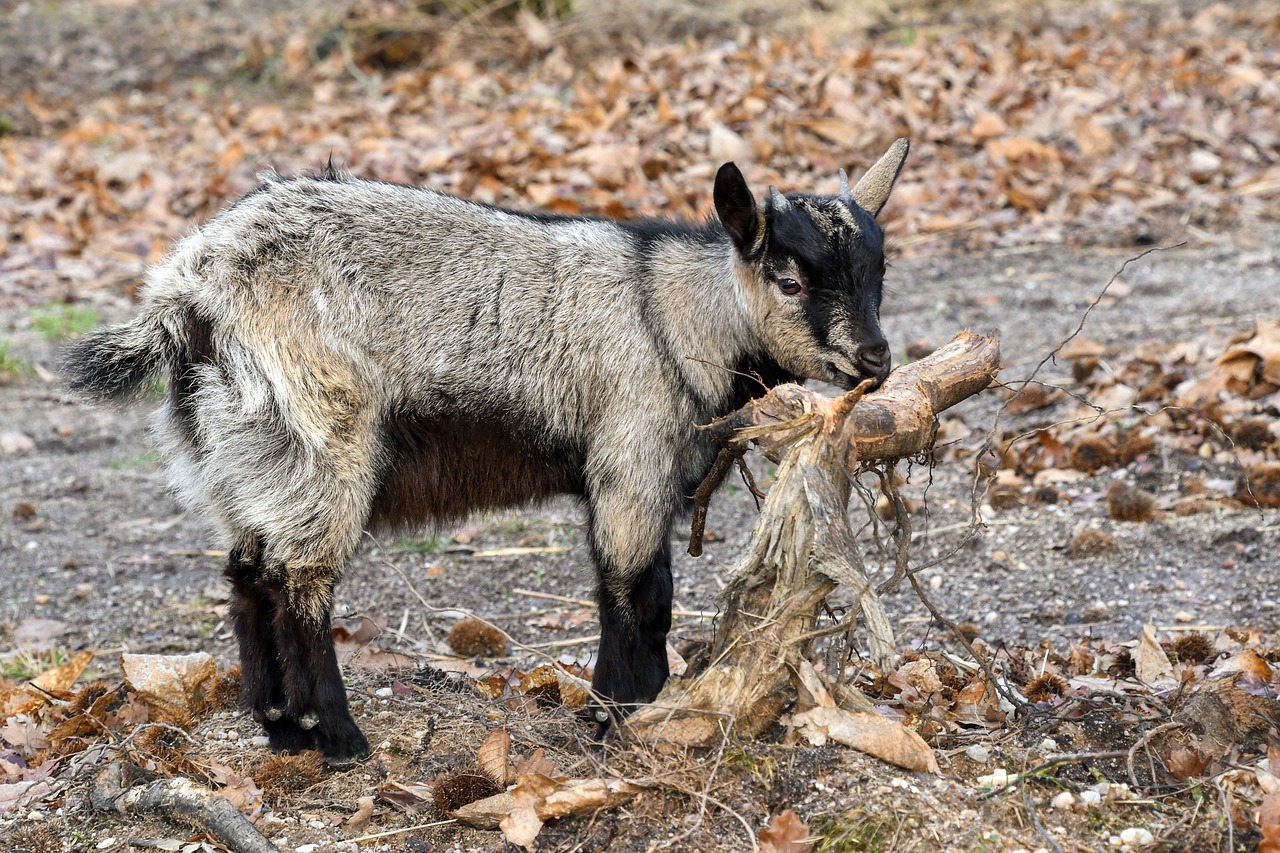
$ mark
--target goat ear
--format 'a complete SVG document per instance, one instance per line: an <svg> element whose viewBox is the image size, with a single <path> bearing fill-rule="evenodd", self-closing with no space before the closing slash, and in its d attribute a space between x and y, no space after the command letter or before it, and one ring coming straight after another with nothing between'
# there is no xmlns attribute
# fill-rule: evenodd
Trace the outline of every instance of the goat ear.
<svg viewBox="0 0 1280 853"><path fill-rule="evenodd" d="M873 216L877 215L885 205L909 151L909 141L905 138L898 138L876 164L857 182L852 191L853 200L861 207Z"/></svg>
<svg viewBox="0 0 1280 853"><path fill-rule="evenodd" d="M756 202L740 171L732 161L722 165L716 175L714 187L714 202L718 217L732 238L739 251L744 255L751 254L759 239L763 224Z"/></svg>

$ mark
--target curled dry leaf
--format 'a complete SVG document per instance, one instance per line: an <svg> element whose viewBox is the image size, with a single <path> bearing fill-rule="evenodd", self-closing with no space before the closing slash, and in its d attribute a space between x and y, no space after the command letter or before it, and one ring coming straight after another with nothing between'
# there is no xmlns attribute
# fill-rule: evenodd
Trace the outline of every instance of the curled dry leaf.
<svg viewBox="0 0 1280 853"><path fill-rule="evenodd" d="M897 722L873 713L850 712L837 708L819 706L794 715L793 723L811 744L821 746L829 739L861 751L892 764L912 770L934 773L940 772L937 761L932 751L918 734Z"/></svg>
<svg viewBox="0 0 1280 853"><path fill-rule="evenodd" d="M1267 795L1264 799L1258 813L1258 826L1262 837L1258 846L1258 853L1280 853L1280 792Z"/></svg>
<svg viewBox="0 0 1280 853"><path fill-rule="evenodd" d="M509 761L512 740L509 733L503 728L491 733L477 751L477 763L481 771L501 789L514 779Z"/></svg>
<svg viewBox="0 0 1280 853"><path fill-rule="evenodd" d="M809 853L813 847L813 842L810 838L810 830L794 811L786 809L772 819L769 825L761 829L759 836L759 853Z"/></svg>
<svg viewBox="0 0 1280 853"><path fill-rule="evenodd" d="M48 695L56 696L67 693L94 656L92 651L82 651L60 666L40 674L28 684L20 686L4 696L0 706L0 721L18 713L30 713L48 702Z"/></svg>
<svg viewBox="0 0 1280 853"><path fill-rule="evenodd" d="M1141 639L1133 654L1137 677L1140 682L1154 687L1171 686L1176 683L1172 666L1166 653L1155 638L1155 628L1149 625L1144 627Z"/></svg>
<svg viewBox="0 0 1280 853"><path fill-rule="evenodd" d="M145 703L159 711L189 711L196 696L216 674L216 666L211 654L201 652L185 655L167 655L121 654L121 663L126 683Z"/></svg>
<svg viewBox="0 0 1280 853"><path fill-rule="evenodd" d="M347 827L351 830L359 830L369 822L373 815L375 798L372 796L363 796L358 798L357 803L357 809L346 821Z"/></svg>

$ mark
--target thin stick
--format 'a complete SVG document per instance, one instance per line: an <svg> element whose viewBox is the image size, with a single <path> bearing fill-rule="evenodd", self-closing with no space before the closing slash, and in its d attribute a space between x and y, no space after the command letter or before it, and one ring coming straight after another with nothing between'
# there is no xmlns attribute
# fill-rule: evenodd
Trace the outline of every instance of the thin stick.
<svg viewBox="0 0 1280 853"><path fill-rule="evenodd" d="M570 639L564 639L534 644L529 644L526 648L533 649L547 649L586 644L600 641L600 634L590 636Z"/></svg>
<svg viewBox="0 0 1280 853"><path fill-rule="evenodd" d="M1135 764L1136 754L1139 749L1146 748L1150 759L1149 745L1153 738L1157 735L1167 731L1184 728L1184 723L1177 721L1171 721L1154 727L1143 734L1141 738L1128 750L1126 764L1130 781L1135 790L1141 789L1136 777ZM1152 765L1152 784L1155 785L1156 781L1154 775L1154 765Z"/></svg>
<svg viewBox="0 0 1280 853"><path fill-rule="evenodd" d="M448 819L439 821L407 827L371 834L349 839L345 839L346 843L359 843L402 834L422 829L458 823L456 819Z"/></svg>
<svg viewBox="0 0 1280 853"><path fill-rule="evenodd" d="M1027 811L1038 834L1058 853L1063 853L1062 849L1042 824L1035 809L1032 805L1026 784L1026 773L1025 768L1023 773L1019 774L1019 786L1024 807Z"/></svg>
<svg viewBox="0 0 1280 853"><path fill-rule="evenodd" d="M576 598L520 588L512 588L511 593L517 595L555 601L589 607L595 606L595 602Z"/></svg>
<svg viewBox="0 0 1280 853"><path fill-rule="evenodd" d="M597 603L587 600L520 588L513 588L510 592L514 595L550 600L587 607L595 607ZM715 611L695 610L673 609L671 613L675 616L681 616L695 618L716 618L719 614Z"/></svg>
<svg viewBox="0 0 1280 853"><path fill-rule="evenodd" d="M692 497L693 505L690 536L687 552L690 556L697 557L702 555L706 516L711 495L721 485L734 464L735 460L740 458L743 452L741 446L731 442L726 442L717 455L712 468L696 489Z"/></svg>

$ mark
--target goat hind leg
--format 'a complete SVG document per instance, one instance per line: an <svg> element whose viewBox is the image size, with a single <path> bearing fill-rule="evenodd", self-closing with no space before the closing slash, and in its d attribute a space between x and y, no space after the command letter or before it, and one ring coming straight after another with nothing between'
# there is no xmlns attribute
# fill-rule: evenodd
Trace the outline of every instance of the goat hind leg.
<svg viewBox="0 0 1280 853"><path fill-rule="evenodd" d="M293 567L290 571L288 585L273 585L271 593L275 607L272 626L279 655L287 719L313 739L314 747L324 754L327 763L338 766L362 760L370 755L369 742L351 717L333 643L331 628L331 603L335 572L316 570L309 572Z"/></svg>
<svg viewBox="0 0 1280 853"><path fill-rule="evenodd" d="M314 735L284 714L285 702L283 681L274 629L275 607L264 584L263 547L257 537L245 536L231 549L225 574L232 584L231 615L240 653L241 671L241 704L266 730L273 750L293 753L316 748Z"/></svg>

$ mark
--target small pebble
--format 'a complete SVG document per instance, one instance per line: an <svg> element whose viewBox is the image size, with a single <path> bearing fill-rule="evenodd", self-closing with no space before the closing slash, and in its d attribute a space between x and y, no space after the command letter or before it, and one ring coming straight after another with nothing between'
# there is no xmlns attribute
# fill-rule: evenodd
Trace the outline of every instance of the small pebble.
<svg viewBox="0 0 1280 853"><path fill-rule="evenodd" d="M968 759L976 763L984 764L989 760L990 756L989 750L980 744L973 744L966 749L965 754Z"/></svg>
<svg viewBox="0 0 1280 853"><path fill-rule="evenodd" d="M321 820L316 819L308 822L308 824L311 828L318 829L322 829L326 826Z"/></svg>
<svg viewBox="0 0 1280 853"><path fill-rule="evenodd" d="M1194 615L1186 611L1180 611L1175 614L1175 621L1182 623L1189 623L1194 621Z"/></svg>
<svg viewBox="0 0 1280 853"><path fill-rule="evenodd" d="M319 849L319 845L314 843L300 845L295 848L295 853L314 853Z"/></svg>
<svg viewBox="0 0 1280 853"><path fill-rule="evenodd" d="M239 732L232 730L226 733L227 739L231 741L237 741L239 737Z"/></svg>
<svg viewBox="0 0 1280 853"><path fill-rule="evenodd" d="M1118 835L1111 835L1108 840L1109 845L1116 848L1121 847L1123 843L1121 839Z"/></svg>
<svg viewBox="0 0 1280 853"><path fill-rule="evenodd" d="M1058 810L1069 810L1075 805L1076 799L1074 795L1069 791L1063 791L1054 797L1051 802L1051 807Z"/></svg>
<svg viewBox="0 0 1280 853"><path fill-rule="evenodd" d="M45 815L42 811L34 810L27 814L26 819L29 821L39 822L45 819Z"/></svg>
<svg viewBox="0 0 1280 853"><path fill-rule="evenodd" d="M1101 796L1097 791L1091 790L1085 790L1080 793L1079 798L1080 802L1087 807L1092 807L1098 805L1101 800Z"/></svg>
<svg viewBox="0 0 1280 853"><path fill-rule="evenodd" d="M1046 737L1040 742L1040 751L1043 753L1053 753L1058 751L1058 744L1054 739Z"/></svg>
<svg viewBox="0 0 1280 853"><path fill-rule="evenodd" d="M1154 838L1151 832L1144 828L1140 827L1131 827L1122 831L1119 836L1122 844L1137 847L1142 847L1150 845L1154 843Z"/></svg>
<svg viewBox="0 0 1280 853"><path fill-rule="evenodd" d="M251 738L249 742L251 746L258 747L267 747L270 743L270 738L262 734Z"/></svg>
<svg viewBox="0 0 1280 853"><path fill-rule="evenodd" d="M115 837L107 837L101 841L96 845L96 849L103 850L111 847L115 845L116 841Z"/></svg>
<svg viewBox="0 0 1280 853"><path fill-rule="evenodd" d="M374 691L376 696L380 698L385 698L393 696L393 690L390 686L378 688Z"/></svg>

